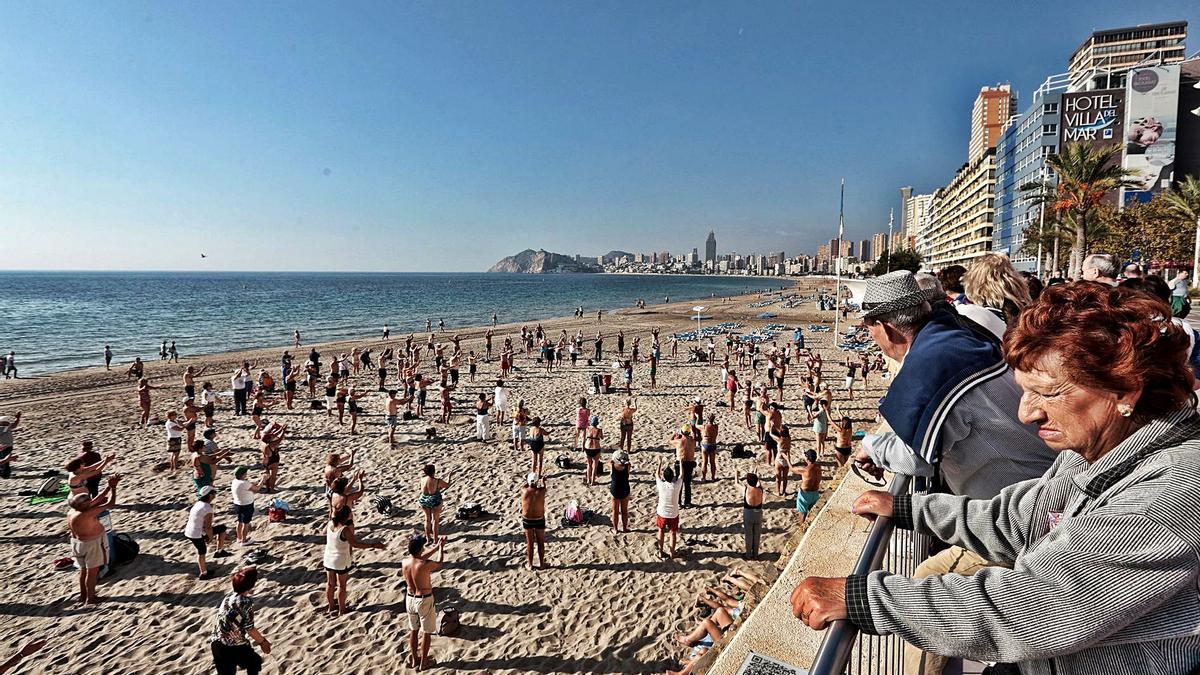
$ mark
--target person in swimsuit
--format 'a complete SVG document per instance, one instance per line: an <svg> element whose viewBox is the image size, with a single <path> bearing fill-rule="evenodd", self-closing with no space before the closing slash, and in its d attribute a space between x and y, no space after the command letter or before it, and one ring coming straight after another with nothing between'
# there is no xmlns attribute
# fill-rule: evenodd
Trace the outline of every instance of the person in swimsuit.
<svg viewBox="0 0 1200 675"><path fill-rule="evenodd" d="M438 536L443 502L443 491L451 486L451 481L436 477L436 467L432 463L423 467L424 477L421 482L418 503L425 515L425 521L424 530L426 539L438 540Z"/></svg>
<svg viewBox="0 0 1200 675"><path fill-rule="evenodd" d="M330 374L327 379L324 392L327 417L331 417L336 406L336 400L338 388L338 378L336 374Z"/></svg>
<svg viewBox="0 0 1200 675"><path fill-rule="evenodd" d="M276 422L269 422L264 428L260 442L260 450L265 471L262 481L264 492L275 492L278 479L280 459L280 448L286 432L287 426Z"/></svg>
<svg viewBox="0 0 1200 675"><path fill-rule="evenodd" d="M468 352L468 369L469 383L474 383L477 370L477 357L474 351L472 350Z"/></svg>
<svg viewBox="0 0 1200 675"><path fill-rule="evenodd" d="M585 430L584 449L587 462L586 466L585 485L591 486L596 484L595 478L598 472L602 449L603 432L599 427L599 417L594 415L590 418L590 426Z"/></svg>
<svg viewBox="0 0 1200 675"><path fill-rule="evenodd" d="M807 450L805 454L806 464L802 470L802 483L801 488L796 494L796 509L800 516L800 523L805 522L808 514L821 497L821 488L822 470L817 459L817 452L813 450Z"/></svg>
<svg viewBox="0 0 1200 675"><path fill-rule="evenodd" d="M717 456L719 427L715 419L715 414L710 413L707 417L707 422L700 428L702 457L701 480L708 478L715 481L717 477L716 460Z"/></svg>
<svg viewBox="0 0 1200 675"><path fill-rule="evenodd" d="M148 427L150 414L151 402L150 390L161 388L156 386L150 385L146 378L140 378L137 391L139 399L139 406L141 410L139 424Z"/></svg>
<svg viewBox="0 0 1200 675"><path fill-rule="evenodd" d="M627 452L632 453L632 440L634 425L633 417L636 410L632 398L626 399L619 420L619 435L618 449L623 449Z"/></svg>
<svg viewBox="0 0 1200 675"><path fill-rule="evenodd" d="M346 404L348 400L349 389L348 382L348 376L339 379L336 394L335 402L337 409L339 425L344 425L344 418L346 410Z"/></svg>
<svg viewBox="0 0 1200 675"><path fill-rule="evenodd" d="M810 417L812 424L812 429L817 438L818 446L818 452L824 454L830 420L829 407L829 403L824 399L819 399L817 409Z"/></svg>
<svg viewBox="0 0 1200 675"><path fill-rule="evenodd" d="M99 481L105 467L117 458L116 453L111 453L102 460L89 463L89 453L98 460L98 455L90 452L90 441L85 447L84 453L76 457L66 464L64 468L68 473L68 486L71 495L84 494L92 495L94 491L93 485L98 487Z"/></svg>
<svg viewBox="0 0 1200 675"><path fill-rule="evenodd" d="M410 539L408 546L409 557L402 562L402 573L406 584L405 605L409 629L409 654L406 665L419 671L428 669L431 664L428 654L432 634L437 632L437 620L431 573L442 568L447 538L440 538L431 550L426 550L426 537L419 535ZM436 552L437 560L432 559Z"/></svg>
<svg viewBox="0 0 1200 675"><path fill-rule="evenodd" d="M106 345L104 348L104 357L106 370L111 370L111 363L113 355L110 345Z"/></svg>
<svg viewBox="0 0 1200 675"><path fill-rule="evenodd" d="M358 402L362 395L357 387L351 387L348 394L347 400L348 408L351 418L351 424L350 435L357 435L357 421L362 409Z"/></svg>
<svg viewBox="0 0 1200 675"><path fill-rule="evenodd" d="M337 453L331 453L327 455L326 461L323 471L323 475L326 497L328 501L333 493L333 486L336 481L344 475L345 471L352 469L355 461L355 452L353 449L348 458L343 462L341 455Z"/></svg>
<svg viewBox="0 0 1200 675"><path fill-rule="evenodd" d="M524 399L519 399L513 412L512 425L512 449L517 452L524 452L527 437L527 426L530 415L527 407L526 408Z"/></svg>
<svg viewBox="0 0 1200 675"><path fill-rule="evenodd" d="M297 385L298 369L289 369L284 378L284 393L285 405L288 410L292 410L294 402Z"/></svg>
<svg viewBox="0 0 1200 675"><path fill-rule="evenodd" d="M127 380L134 379L138 380L142 379L144 372L144 365L140 357L135 357L134 361L127 370Z"/></svg>
<svg viewBox="0 0 1200 675"><path fill-rule="evenodd" d="M452 394L455 388L453 384L446 383L443 377L443 384L439 387L440 407L440 412L439 421L444 424L449 424L453 403Z"/></svg>
<svg viewBox="0 0 1200 675"><path fill-rule="evenodd" d="M529 425L528 445L532 455L530 472L537 474L542 474L543 468L544 450L547 436L549 435L541 426L541 421L540 417L533 417Z"/></svg>
<svg viewBox="0 0 1200 675"><path fill-rule="evenodd" d="M533 564L533 555L535 544L538 552L539 568L545 569L545 536L546 524L545 515L546 481L545 477L535 472L529 472L526 477L526 484L521 488L520 503L523 527L527 551L527 565L530 570L534 569Z"/></svg>
<svg viewBox="0 0 1200 675"><path fill-rule="evenodd" d="M254 397L251 413L252 418L255 428L253 439L260 439L264 426L262 416L266 408L273 407L274 402L267 402L264 389L260 386L255 388Z"/></svg>
<svg viewBox="0 0 1200 675"><path fill-rule="evenodd" d="M754 411L754 401L753 394L754 388L753 381L748 379L744 386L742 399L743 409L744 423L747 429L753 429L752 418L752 414Z"/></svg>
<svg viewBox="0 0 1200 675"><path fill-rule="evenodd" d="M624 381L627 395L631 395L632 391L631 387L633 376L633 370L632 361L626 360L622 367Z"/></svg>
<svg viewBox="0 0 1200 675"><path fill-rule="evenodd" d="M777 448L773 466L775 475L777 494L781 496L787 496L787 484L792 468L790 460L791 439L789 430L786 425L781 425L778 430L771 430L769 433L774 440Z"/></svg>
<svg viewBox="0 0 1200 675"><path fill-rule="evenodd" d="M745 484L742 495L744 536L745 550L744 557L751 560L758 559L763 521L762 507L764 498L764 491L759 482L757 473L749 472L743 478Z"/></svg>
<svg viewBox="0 0 1200 675"><path fill-rule="evenodd" d="M767 405L766 414L766 422L764 428L763 444L766 452L766 460L768 464L774 465L775 461L775 454L778 448L777 440L775 435L780 429L782 425L782 414L777 403L772 402Z"/></svg>
<svg viewBox="0 0 1200 675"><path fill-rule="evenodd" d="M325 529L326 541L323 553L323 564L326 574L326 584L325 593L328 615L332 617L343 616L351 611L347 604L347 586L348 576L353 566L353 549L385 549L385 544L361 542L356 538L352 518L352 510L350 506L341 506L332 515ZM335 591L337 603L335 607Z"/></svg>
<svg viewBox="0 0 1200 675"><path fill-rule="evenodd" d="M697 646L711 648L715 643L742 613L743 601L732 595L713 587L708 587L698 600L698 604L704 604L708 610L690 633L675 633L674 640L689 647Z"/></svg>
<svg viewBox="0 0 1200 675"><path fill-rule="evenodd" d="M728 369L725 384L725 388L727 392L729 409L732 411L736 409L736 397L739 387L739 382L736 373Z"/></svg>
<svg viewBox="0 0 1200 675"><path fill-rule="evenodd" d="M630 455L623 450L617 450L613 455L610 464L610 484L609 489L612 500L612 515L611 519L613 532L629 532L628 502L630 494L629 474L631 470Z"/></svg>
<svg viewBox="0 0 1200 675"><path fill-rule="evenodd" d="M578 403L575 433L573 444L573 449L582 449L581 442L585 437L591 415L590 411L587 405L587 399L584 397L580 397Z"/></svg>
<svg viewBox="0 0 1200 675"><path fill-rule="evenodd" d="M836 429L837 439L835 446L835 460L839 467L845 465L849 459L852 453L852 445L854 433L853 425L850 417L843 414L839 422L834 422L834 428Z"/></svg>
<svg viewBox="0 0 1200 675"><path fill-rule="evenodd" d="M659 357L656 351L651 353L650 357L648 359L649 367L648 380L648 388L652 390L657 389L657 379L656 381Z"/></svg>
<svg viewBox="0 0 1200 675"><path fill-rule="evenodd" d="M203 374L206 370L207 366L203 367L197 371L194 366L188 366L185 370L183 377L185 396L189 398L194 398L196 393L195 390L195 377Z"/></svg>

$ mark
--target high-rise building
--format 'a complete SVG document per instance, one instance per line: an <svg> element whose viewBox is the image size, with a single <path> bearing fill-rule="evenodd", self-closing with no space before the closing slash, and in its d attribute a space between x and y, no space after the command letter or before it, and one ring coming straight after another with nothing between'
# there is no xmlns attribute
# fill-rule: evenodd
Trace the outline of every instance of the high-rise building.
<svg viewBox="0 0 1200 675"><path fill-rule="evenodd" d="M968 150L968 164L972 163L997 143L1007 122L1017 112L1017 98L1007 83L993 87L982 87L973 105L971 116L971 133Z"/></svg>
<svg viewBox="0 0 1200 675"><path fill-rule="evenodd" d="M885 232L874 234L872 240L872 249L875 259L879 259L882 254L890 250L889 245L889 235Z"/></svg>
<svg viewBox="0 0 1200 675"><path fill-rule="evenodd" d="M915 242L919 242L923 237L927 237L930 225L930 213L934 194L922 194L914 195L910 194L902 205L901 214L905 226L894 238L892 245L892 251L908 248L919 251Z"/></svg>
<svg viewBox="0 0 1200 675"><path fill-rule="evenodd" d="M908 223L906 217L906 205L911 197L914 189L910 186L900 187L901 201L899 228L898 232L902 234L906 233L912 227Z"/></svg>
<svg viewBox="0 0 1200 675"><path fill-rule="evenodd" d="M868 262L873 260L871 244L871 241L867 239L859 240L858 249L858 257L861 262Z"/></svg>
<svg viewBox="0 0 1200 675"><path fill-rule="evenodd" d="M854 255L853 241L843 239L841 242L841 251L840 253L841 257L850 257Z"/></svg>
<svg viewBox="0 0 1200 675"><path fill-rule="evenodd" d="M1068 65L1069 91L1117 88L1125 86L1125 77L1129 70L1139 64L1169 65L1185 60L1187 21L1174 21L1165 23L1149 24L1093 32L1071 55Z"/></svg>
<svg viewBox="0 0 1200 675"><path fill-rule="evenodd" d="M929 237L930 255L924 262L932 269L940 269L953 264L968 266L976 258L990 251L992 242L995 190L995 148L989 148L981 157L962 166L948 185L938 190L931 208L931 232Z"/></svg>
<svg viewBox="0 0 1200 675"><path fill-rule="evenodd" d="M1049 77L1035 92L1030 107L1009 125L997 146L996 165L996 192L992 250L1007 255L1018 270L1033 272L1037 269L1036 256L1021 251L1030 227L1037 228L1041 222L1041 205L1036 202L1036 192L1020 189L1030 184L1052 181L1054 177L1046 159L1058 151L1063 94L1068 85L1068 75L1062 74Z"/></svg>
<svg viewBox="0 0 1200 675"><path fill-rule="evenodd" d="M717 247L716 243L715 232L710 230L705 245L705 261L715 263L717 259Z"/></svg>

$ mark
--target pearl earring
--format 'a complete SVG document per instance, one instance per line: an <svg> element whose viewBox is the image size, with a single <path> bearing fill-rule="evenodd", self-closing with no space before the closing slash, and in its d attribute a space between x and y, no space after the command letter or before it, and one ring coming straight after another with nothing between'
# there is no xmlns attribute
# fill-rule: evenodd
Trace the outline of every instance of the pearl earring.
<svg viewBox="0 0 1200 675"><path fill-rule="evenodd" d="M1123 416L1128 417L1132 415L1133 409L1129 404L1118 404L1117 408L1119 413Z"/></svg>

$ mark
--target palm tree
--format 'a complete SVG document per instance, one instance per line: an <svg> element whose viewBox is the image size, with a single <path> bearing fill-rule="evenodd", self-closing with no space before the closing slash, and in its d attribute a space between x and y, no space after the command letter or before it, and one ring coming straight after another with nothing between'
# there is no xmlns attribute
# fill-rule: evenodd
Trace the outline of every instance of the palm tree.
<svg viewBox="0 0 1200 675"><path fill-rule="evenodd" d="M1195 268L1200 261L1200 179L1193 175L1177 182L1174 188L1160 195L1166 202L1171 212L1188 224L1195 223L1196 231L1196 239L1193 266L1193 288L1198 286L1197 276Z"/></svg>
<svg viewBox="0 0 1200 675"><path fill-rule="evenodd" d="M1053 204L1054 210L1073 227L1074 235L1071 251L1069 276L1078 278L1082 261L1087 251L1093 216L1097 207L1109 192L1123 188L1137 187L1133 171L1120 167L1121 145L1097 147L1085 141L1065 145L1060 153L1048 156L1047 161L1057 176L1056 199Z"/></svg>

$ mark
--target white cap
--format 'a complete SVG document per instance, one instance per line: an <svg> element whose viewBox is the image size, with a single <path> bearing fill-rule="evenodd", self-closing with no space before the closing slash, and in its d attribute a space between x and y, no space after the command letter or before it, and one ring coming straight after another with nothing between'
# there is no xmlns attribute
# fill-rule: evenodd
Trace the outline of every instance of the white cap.
<svg viewBox="0 0 1200 675"><path fill-rule="evenodd" d="M215 488L210 485L205 485L198 490L198 495L200 498L204 498L215 493Z"/></svg>
<svg viewBox="0 0 1200 675"><path fill-rule="evenodd" d="M538 480L538 475L533 472L529 472L526 477L527 483L528 485L532 486L536 484Z"/></svg>

